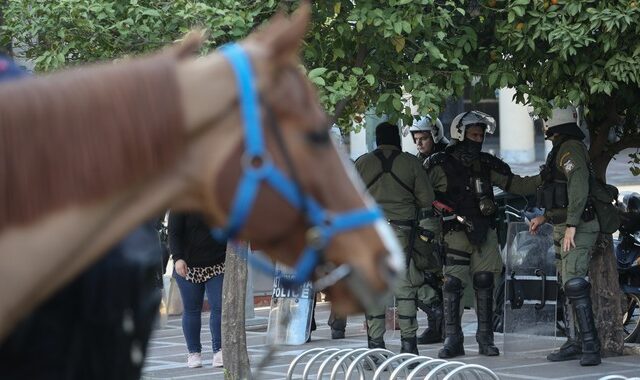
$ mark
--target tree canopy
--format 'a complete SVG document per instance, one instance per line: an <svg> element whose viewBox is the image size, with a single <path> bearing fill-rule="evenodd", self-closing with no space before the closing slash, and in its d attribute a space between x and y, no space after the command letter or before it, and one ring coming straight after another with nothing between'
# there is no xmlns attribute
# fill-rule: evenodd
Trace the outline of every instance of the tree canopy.
<svg viewBox="0 0 640 380"><path fill-rule="evenodd" d="M613 155L624 149L640 147L640 118L640 26L637 21L640 13L635 0L608 1L604 0L546 0L542 1L520 0L487 0L481 7L481 16L473 21L480 36L478 54L486 65L482 83L489 88L509 86L517 88L517 98L521 102L527 101L538 112L544 115L550 111L550 102L563 107L569 103L578 104L582 107L591 135L590 155L597 172L602 176ZM637 153L630 158L637 165L640 161ZM632 167L634 174L640 174L640 168Z"/></svg>
<svg viewBox="0 0 640 380"><path fill-rule="evenodd" d="M597 171L602 175L612 156L623 149L640 146L639 117L640 24L634 21L640 16L635 0L608 1L604 0L357 0L329 0L314 3L313 25L303 48L303 57L310 78L319 88L321 99L327 110L344 126L361 121L360 116L369 107L393 119L411 120L411 113L402 98L409 93L420 114L438 115L449 97L462 95L465 88L472 82L474 97L493 96L495 88L510 86L517 88L517 100L530 104L541 115L549 114L551 100L560 107L570 102L583 106L591 133L591 155ZM21 49L24 56L33 60L38 71L48 71L73 63L109 59L153 50L179 39L194 26L209 31L205 51L246 35L280 8L294 8L299 1L195 0L66 0L51 2L32 0L13 0L5 4L0 40L5 46L10 42ZM640 158L636 153L632 158L637 164ZM640 169L632 168L637 175Z"/></svg>

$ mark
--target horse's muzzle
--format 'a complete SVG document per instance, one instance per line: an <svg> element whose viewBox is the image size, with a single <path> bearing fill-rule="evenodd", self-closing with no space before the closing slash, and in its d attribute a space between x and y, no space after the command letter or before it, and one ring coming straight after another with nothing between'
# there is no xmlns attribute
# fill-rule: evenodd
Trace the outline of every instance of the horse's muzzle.
<svg viewBox="0 0 640 380"><path fill-rule="evenodd" d="M384 251L374 256L384 258L376 263L376 271L375 275L385 287L383 293L370 282L370 277L359 268L354 267L345 279L349 288L365 310L380 303L391 292L395 289L397 279L404 274L404 254L393 231L387 223L383 221L377 221L374 226L378 234L384 245Z"/></svg>

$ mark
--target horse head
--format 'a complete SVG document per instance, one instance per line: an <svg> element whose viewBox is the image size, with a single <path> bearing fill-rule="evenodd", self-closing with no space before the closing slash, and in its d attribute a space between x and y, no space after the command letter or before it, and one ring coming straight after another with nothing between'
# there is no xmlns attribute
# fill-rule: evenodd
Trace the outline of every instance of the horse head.
<svg viewBox="0 0 640 380"><path fill-rule="evenodd" d="M333 219L357 210L375 210L377 206L365 194L365 190L350 162L342 156L330 136L328 118L319 103L313 87L301 69L299 51L309 18L309 6L305 4L289 18L278 14L263 28L239 44L250 60L256 78L255 83L261 128L267 152L257 157L247 154L246 136L238 125L248 122L241 117L241 102L236 96L225 122L230 126L215 128L226 131L224 153L219 150L215 152L216 158L206 170L217 173L210 183L213 191L200 195L212 212L214 225L226 225L232 218L246 170L264 165L267 159L288 181L289 200L268 180L261 181L242 227L235 225L239 237L251 241L252 247L289 266L299 266L302 253L308 251L310 245L316 244L318 228L332 227ZM375 302L381 292L389 290L396 273L402 269L401 251L389 227L381 218L331 235L312 255L318 255L311 259L316 269L313 274L317 278L337 268L345 269L346 281L340 281L327 290L337 311L347 313L359 310L363 304ZM322 221L314 223L313 211ZM237 91L235 82L229 92Z"/></svg>
<svg viewBox="0 0 640 380"><path fill-rule="evenodd" d="M201 38L193 35L177 48L148 57L74 69L0 85L0 154L3 164L0 171L5 186L0 186L0 249L2 259L14 265L0 267L0 278L14 286L0 288L0 341L19 319L90 265L135 227L167 209L205 211L213 225L222 226L227 233L247 240L273 258L303 269L299 277L346 278L329 291L338 312L355 312L361 303L375 302L377 293L390 289L394 274L402 269L401 249L372 200L364 196L364 188L330 139L327 119L306 76L301 71L298 53L309 17L309 5L305 3L291 18L280 15L236 46L196 59L189 57ZM236 76L238 56L253 74ZM246 91L237 91L237 82L249 86L255 101L246 102ZM255 112L247 112L246 104L254 104ZM255 139L263 149L256 153ZM254 174L260 181L246 180Z"/></svg>

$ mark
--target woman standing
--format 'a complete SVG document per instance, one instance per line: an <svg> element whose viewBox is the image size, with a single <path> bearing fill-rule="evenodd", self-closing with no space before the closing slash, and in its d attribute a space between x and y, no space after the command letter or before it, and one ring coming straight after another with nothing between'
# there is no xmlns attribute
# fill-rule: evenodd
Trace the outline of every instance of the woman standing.
<svg viewBox="0 0 640 380"><path fill-rule="evenodd" d="M221 348L221 325L222 291L224 272L224 265L226 254L226 241L217 241L212 238L209 227L200 214L184 213L175 213L171 212L168 223L170 248L174 262L174 275L182 298L184 309L182 320L182 326L188 350L187 364L189 368L202 367L201 344L200 336L201 328L201 315L205 290L211 310L209 322L212 339L213 359L213 367L223 367L223 360Z"/></svg>

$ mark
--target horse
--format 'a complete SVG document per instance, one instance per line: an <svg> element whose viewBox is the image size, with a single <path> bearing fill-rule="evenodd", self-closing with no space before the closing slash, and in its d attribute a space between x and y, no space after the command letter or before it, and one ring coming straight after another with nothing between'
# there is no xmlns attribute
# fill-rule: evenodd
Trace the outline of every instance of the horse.
<svg viewBox="0 0 640 380"><path fill-rule="evenodd" d="M228 53L217 51L200 59L192 56L202 40L202 33L191 33L177 46L150 56L83 67L0 85L0 179L0 254L4 262L0 269L0 341L18 321L59 288L79 274L136 226L167 209L204 212L212 226L228 227L244 197L237 198L237 189L244 186L247 171L258 172L270 161L289 185L283 191L276 182L255 181L250 206L234 227L234 237L248 241L271 258L291 266L299 266L299 258L312 255L306 273L322 280L327 272L334 274L326 284L335 309L342 314L354 313L392 287L394 279L403 268L402 251L348 161L341 156L329 135L329 123L310 83L300 68L299 51L310 16L310 6L304 2L292 16L277 14L269 22L237 45L254 73L257 119L265 128L245 130L237 126L245 125L243 92L235 86L244 79L237 74ZM257 156L246 151L250 138L264 133L265 152ZM348 269L337 277L335 268Z"/></svg>

